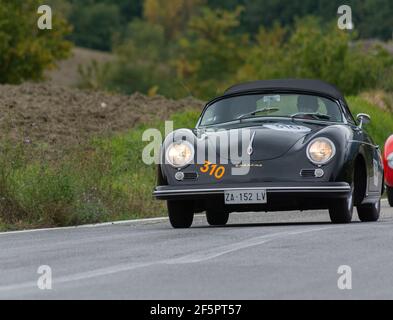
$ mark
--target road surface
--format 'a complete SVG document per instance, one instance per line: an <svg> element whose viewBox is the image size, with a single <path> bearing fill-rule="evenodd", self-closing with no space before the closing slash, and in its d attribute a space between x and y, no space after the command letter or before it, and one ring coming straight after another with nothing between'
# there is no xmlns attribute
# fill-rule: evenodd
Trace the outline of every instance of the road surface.
<svg viewBox="0 0 393 320"><path fill-rule="evenodd" d="M380 223L361 223L356 221L350 225L333 225L329 223L328 213L324 211L245 214L233 214L227 227L208 227L204 216L197 216L193 229L185 230L173 230L165 219L100 226L12 233L0 233L0 299L356 299L393 299L393 210L383 201L383 213ZM343 265L351 267L352 276L352 290L340 290L338 286L338 268ZM37 282L42 275L36 272L42 264L50 267L52 279L52 290L39 290ZM43 269L45 277L49 277L48 269Z"/></svg>

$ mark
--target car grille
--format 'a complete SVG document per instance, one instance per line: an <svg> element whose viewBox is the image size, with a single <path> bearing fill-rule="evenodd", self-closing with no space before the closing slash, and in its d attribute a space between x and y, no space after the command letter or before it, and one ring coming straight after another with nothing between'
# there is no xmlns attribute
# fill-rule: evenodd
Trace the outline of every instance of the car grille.
<svg viewBox="0 0 393 320"><path fill-rule="evenodd" d="M198 178L198 174L195 172L185 172L184 175L184 180L196 180Z"/></svg>
<svg viewBox="0 0 393 320"><path fill-rule="evenodd" d="M302 177L309 178L315 178L316 176L315 169L305 169L301 170L300 174Z"/></svg>

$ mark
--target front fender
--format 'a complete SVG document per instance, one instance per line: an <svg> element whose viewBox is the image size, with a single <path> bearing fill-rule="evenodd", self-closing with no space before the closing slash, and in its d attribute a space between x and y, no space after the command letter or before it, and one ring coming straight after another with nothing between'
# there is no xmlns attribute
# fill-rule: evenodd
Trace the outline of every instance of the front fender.
<svg viewBox="0 0 393 320"><path fill-rule="evenodd" d="M301 151L305 153L308 146L314 139L321 138L328 138L335 144L336 150L335 156L328 164L320 166L324 169L328 176L328 181L333 182L346 182L351 184L353 180L353 172L355 160L359 150L358 146L351 143L354 135L352 130L348 126L338 125L334 125L322 129L316 133L313 133L306 136L304 140L298 142L290 152L297 152ZM312 166L318 167L316 164Z"/></svg>
<svg viewBox="0 0 393 320"><path fill-rule="evenodd" d="M164 183L158 185L166 185L170 184L168 179L169 175L174 176L177 169L166 163L166 151L171 144L175 142L182 141L188 141L196 148L198 138L192 130L182 128L184 129L179 129L174 131L167 136L164 141L161 148L160 158L160 162L157 174L158 178L158 182ZM196 158L197 154L195 153ZM195 164L195 158L194 159Z"/></svg>

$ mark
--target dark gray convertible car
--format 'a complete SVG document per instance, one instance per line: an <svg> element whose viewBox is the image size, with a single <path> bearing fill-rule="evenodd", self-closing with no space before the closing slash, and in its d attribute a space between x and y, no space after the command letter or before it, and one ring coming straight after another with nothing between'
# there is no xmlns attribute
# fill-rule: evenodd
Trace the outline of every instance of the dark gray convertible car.
<svg viewBox="0 0 393 320"><path fill-rule="evenodd" d="M384 186L383 168L380 149L367 133L365 125L370 121L369 115L363 114L353 117L343 96L335 86L318 80L270 80L236 85L227 90L224 95L214 99L206 105L195 128L178 130L169 135L162 144L161 161L158 167L158 184L154 191L155 198L167 200L170 222L174 228L187 228L192 225L194 213L206 212L209 225L226 225L230 212L258 212L319 209L328 209L332 223L351 223L355 206L361 221L378 221L380 213L380 201Z"/></svg>

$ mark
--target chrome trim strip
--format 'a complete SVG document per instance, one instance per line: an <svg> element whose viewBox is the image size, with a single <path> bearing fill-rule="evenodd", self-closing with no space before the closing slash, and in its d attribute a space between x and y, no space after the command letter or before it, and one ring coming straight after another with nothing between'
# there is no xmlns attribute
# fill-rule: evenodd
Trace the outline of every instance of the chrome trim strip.
<svg viewBox="0 0 393 320"><path fill-rule="evenodd" d="M367 145L375 148L379 148L379 146L378 145L374 145L370 143L365 142L356 140L350 140L347 142L352 143L357 143Z"/></svg>
<svg viewBox="0 0 393 320"><path fill-rule="evenodd" d="M251 187L238 188L206 189L193 189L171 190L157 190L153 192L153 195L187 195L210 194L220 194L224 193L228 191L251 190L265 190L268 192L285 192L289 191L296 192L318 192L322 191L327 192L348 192L351 190L351 186L313 187L314 186L306 187Z"/></svg>

